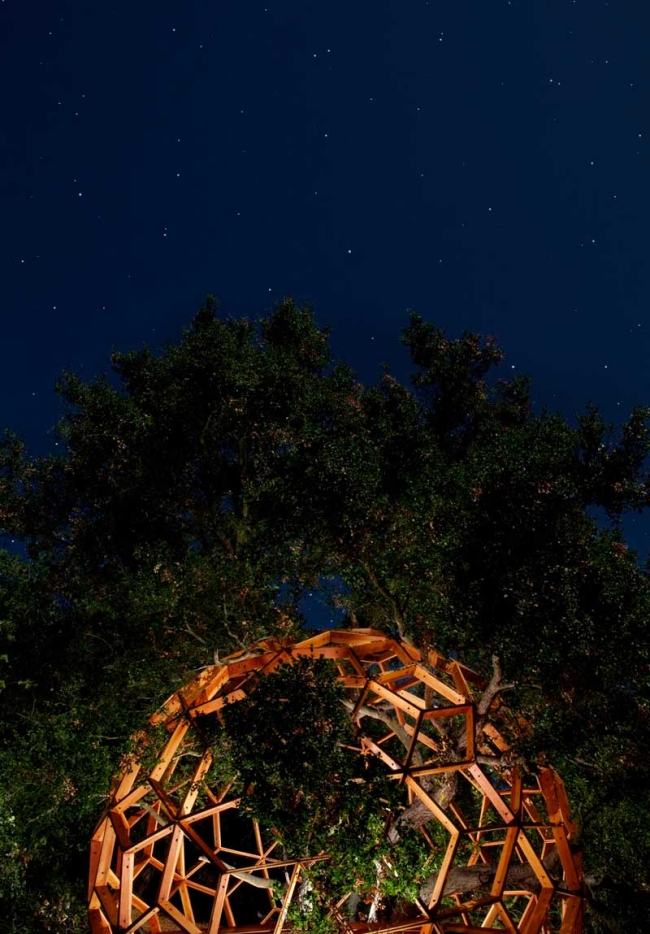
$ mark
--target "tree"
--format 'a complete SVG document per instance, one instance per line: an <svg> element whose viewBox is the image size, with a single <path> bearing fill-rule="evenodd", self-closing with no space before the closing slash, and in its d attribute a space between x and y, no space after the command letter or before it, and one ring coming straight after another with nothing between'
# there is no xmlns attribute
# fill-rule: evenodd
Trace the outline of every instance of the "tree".
<svg viewBox="0 0 650 934"><path fill-rule="evenodd" d="M641 930L649 906L650 806L648 799L648 573L622 539L620 516L647 507L648 409L634 410L616 434L591 407L572 425L560 413L534 412L526 378L496 378L502 354L493 341L468 332L454 340L414 315L403 335L415 368L411 389L386 372L374 386L361 386L349 368L332 360L326 333L317 328L310 311L286 299L261 323L220 318L209 300L176 345L113 355L111 375L88 382L66 373L57 386L64 405L56 454L35 459L15 436L6 435L0 454L0 521L3 532L24 543L25 557L4 553L0 567L4 684L0 706L5 751L0 754L4 848L20 857L2 883L2 909L15 931L84 930L81 903L86 841L113 768L132 733L190 668L268 633L294 634L305 624L297 607L301 593L326 577L338 584L335 598L352 624L372 625L459 655L490 677L492 655L498 655L504 674L526 670L511 699L533 724L520 755L553 762L563 772L581 822L595 931ZM604 511L610 522L602 528L592 517L594 507Z"/></svg>

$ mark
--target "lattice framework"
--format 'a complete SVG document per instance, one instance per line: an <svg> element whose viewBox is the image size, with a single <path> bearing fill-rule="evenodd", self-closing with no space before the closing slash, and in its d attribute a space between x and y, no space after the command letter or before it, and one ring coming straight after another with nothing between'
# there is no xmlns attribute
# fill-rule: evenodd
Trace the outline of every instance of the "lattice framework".
<svg viewBox="0 0 650 934"><path fill-rule="evenodd" d="M580 860L570 844L574 830L563 782L552 768L540 768L531 779L509 761L496 698L487 717L477 715L477 703L486 685L473 670L432 650L425 653L375 630L333 630L291 645L269 639L202 670L189 684L171 696L149 722L164 737L151 762L130 757L117 777L107 810L92 836L89 881L89 922L93 934L128 932L210 934L278 934L291 931L286 916L308 860L287 859L273 838L267 838L257 823L244 817L230 788L211 784L212 751L201 742L202 724L218 719L224 705L245 699L261 677L302 657L332 659L359 732L359 754L379 757L392 778L403 785L406 806L418 800L449 834L445 855L427 898L414 901L408 918L388 923L345 920L346 898L339 903L338 926L345 933L443 934L449 932L521 931L525 934L579 934L583 927L583 881ZM469 814L452 801L446 806L436 802L430 779L454 774L469 784L474 806ZM463 873L484 870L488 893L476 899L462 896ZM440 741L440 726L452 726L464 739L453 751ZM398 725L378 738L373 712ZM424 826L420 832L434 845Z"/></svg>

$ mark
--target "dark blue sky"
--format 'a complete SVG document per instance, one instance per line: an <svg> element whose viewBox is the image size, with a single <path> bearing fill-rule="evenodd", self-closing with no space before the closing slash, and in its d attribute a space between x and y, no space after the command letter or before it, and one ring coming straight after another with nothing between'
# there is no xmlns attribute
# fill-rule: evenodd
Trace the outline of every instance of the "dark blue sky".
<svg viewBox="0 0 650 934"><path fill-rule="evenodd" d="M3 335L0 422L24 434L35 451L49 444L58 407L52 384L64 366L92 374L106 367L111 349L174 339L207 291L218 294L225 312L258 316L286 293L313 303L321 323L332 327L334 348L369 379L385 359L401 372L398 334L411 307L456 335L465 328L495 334L508 355L505 367L533 374L536 400L573 416L592 399L615 421L636 404L650 404L649 236L650 11L642 0L326 0L137 0L3 0L0 4L0 192L0 251Z"/></svg>

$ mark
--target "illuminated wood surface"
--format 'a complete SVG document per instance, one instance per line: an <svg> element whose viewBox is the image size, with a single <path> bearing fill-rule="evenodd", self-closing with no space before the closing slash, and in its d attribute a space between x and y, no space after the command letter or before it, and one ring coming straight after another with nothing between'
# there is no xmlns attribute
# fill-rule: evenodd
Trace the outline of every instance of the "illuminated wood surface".
<svg viewBox="0 0 650 934"><path fill-rule="evenodd" d="M377 756L404 790L405 808L417 802L444 828L449 840L429 897L412 903L403 920L388 923L345 921L345 903L340 904L340 930L349 934L442 934L448 932L522 931L526 934L579 934L583 928L583 880L579 856L572 849L573 826L562 780L550 766L524 777L508 759L502 705L498 696L481 712L486 685L472 670L433 651L423 653L376 630L333 630L291 645L268 639L205 670L173 696L150 719L151 732L139 738L147 754L126 760L114 783L109 806L92 836L89 881L89 921L92 934L141 931L145 934L288 934L287 909L299 888L304 864L283 854L277 842L238 810L239 800L211 779L212 753L204 748L202 726L217 725L222 707L246 697L259 678L302 656L333 660L359 735L359 754ZM455 773L470 786L471 809L435 802L431 783ZM482 872L481 895L470 897L462 879ZM441 740L452 728L461 741L452 747ZM424 823L420 832L433 845ZM386 733L377 737L378 718Z"/></svg>

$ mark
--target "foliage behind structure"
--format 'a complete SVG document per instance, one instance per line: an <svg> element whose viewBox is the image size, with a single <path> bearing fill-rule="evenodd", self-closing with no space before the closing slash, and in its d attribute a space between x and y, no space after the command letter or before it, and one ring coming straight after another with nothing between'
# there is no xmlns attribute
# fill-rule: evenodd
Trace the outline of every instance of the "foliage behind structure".
<svg viewBox="0 0 650 934"><path fill-rule="evenodd" d="M142 350L113 356L111 377L88 382L67 373L58 384L65 410L59 425L60 454L33 459L14 436L6 436L0 458L0 518L5 533L25 543L25 558L4 551L0 559L0 654L4 668L0 715L5 743L0 754L0 900L10 931L82 931L86 841L116 763L146 715L196 666L265 634L296 634L304 624L298 606L301 595L325 577L341 583L337 600L351 625L372 625L460 655L489 675L491 654L499 655L504 672L527 671L513 698L533 726L519 753L560 767L580 819L592 900L591 925L597 931L641 931L648 911L650 836L648 789L648 575L625 544L618 521L625 512L647 506L648 412L635 410L614 436L593 407L571 424L562 414L534 411L526 378L496 379L502 354L493 341L468 332L454 340L414 315L403 336L416 371L410 388L386 373L374 386L362 386L347 366L332 361L326 334L317 328L309 311L286 300L262 323L221 319L209 301L179 341L158 353ZM590 515L595 506L609 516L609 528L600 528Z"/></svg>

